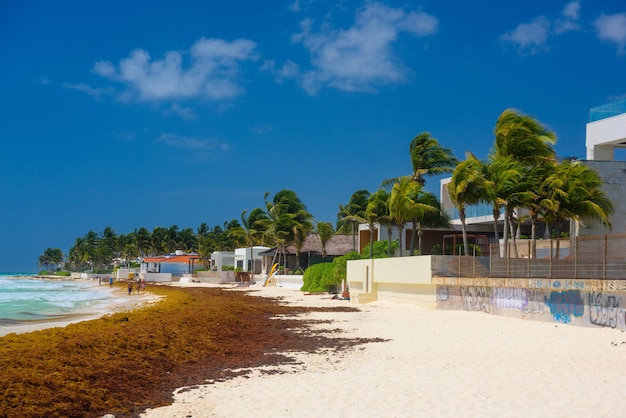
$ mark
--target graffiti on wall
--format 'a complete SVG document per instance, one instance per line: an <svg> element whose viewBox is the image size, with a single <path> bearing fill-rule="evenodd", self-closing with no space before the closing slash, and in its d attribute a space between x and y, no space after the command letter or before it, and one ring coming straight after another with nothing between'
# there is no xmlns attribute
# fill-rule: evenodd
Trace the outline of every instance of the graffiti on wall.
<svg viewBox="0 0 626 418"><path fill-rule="evenodd" d="M483 286L472 286L464 287L462 286L460 287L463 306L463 309L469 311L481 311L489 313L490 301L488 292L487 287Z"/></svg>
<svg viewBox="0 0 626 418"><path fill-rule="evenodd" d="M590 292L589 295L589 318L591 323L599 326L615 328L618 324L618 319L620 312L624 312L620 308L622 299L613 295L603 295L602 293Z"/></svg>
<svg viewBox="0 0 626 418"><path fill-rule="evenodd" d="M544 294L543 290L537 289L515 288L494 288L492 299L492 303L499 308L520 310L523 317L530 314L544 314Z"/></svg>
<svg viewBox="0 0 626 418"><path fill-rule="evenodd" d="M530 314L544 314L544 291L537 289L528 289L526 292L526 304L522 307L521 311L522 317Z"/></svg>
<svg viewBox="0 0 626 418"><path fill-rule="evenodd" d="M521 310L526 302L526 289L514 288L493 288L493 301L494 305L501 308L510 309L517 309Z"/></svg>
<svg viewBox="0 0 626 418"><path fill-rule="evenodd" d="M571 322L572 316L577 317L581 317L584 312L584 303L580 295L580 290L567 290L563 291L552 291L549 298L545 298L545 304L549 306L550 312L555 320L555 321L567 324Z"/></svg>
<svg viewBox="0 0 626 418"><path fill-rule="evenodd" d="M492 314L509 316L515 311L519 312L519 317L541 320L552 320L559 323L583 326L603 327L626 330L626 292L596 291L584 291L585 284L577 284L572 281L569 288L552 289L536 288L519 288L480 286L455 286L441 285L437 286L437 300L442 309L462 309L468 311L478 311Z"/></svg>
<svg viewBox="0 0 626 418"><path fill-rule="evenodd" d="M448 299L448 287L446 286L438 286L437 293L439 302L440 301L447 301Z"/></svg>

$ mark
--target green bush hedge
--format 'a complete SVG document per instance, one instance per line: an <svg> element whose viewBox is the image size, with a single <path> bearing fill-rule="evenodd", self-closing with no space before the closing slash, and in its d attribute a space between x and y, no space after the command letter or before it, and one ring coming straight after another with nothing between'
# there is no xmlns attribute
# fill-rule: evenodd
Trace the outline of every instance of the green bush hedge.
<svg viewBox="0 0 626 418"><path fill-rule="evenodd" d="M330 290L330 288L334 283L334 263L320 263L308 267L304 273L303 278L303 285L301 290L307 292L325 292Z"/></svg>

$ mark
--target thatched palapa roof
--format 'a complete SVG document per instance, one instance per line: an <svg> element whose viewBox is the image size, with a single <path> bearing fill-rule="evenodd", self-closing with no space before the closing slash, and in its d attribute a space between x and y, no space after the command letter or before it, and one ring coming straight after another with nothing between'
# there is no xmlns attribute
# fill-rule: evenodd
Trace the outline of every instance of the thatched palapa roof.
<svg viewBox="0 0 626 418"><path fill-rule="evenodd" d="M353 251L353 239L351 235L335 234L326 243L326 252L327 256L341 256ZM321 240L318 234L309 234L305 240L300 251L301 254L308 253L322 255L322 249ZM274 248L262 252L258 255L265 256L272 256L276 253L276 248ZM291 245L286 248L286 253L290 255L295 255L296 251L295 246Z"/></svg>

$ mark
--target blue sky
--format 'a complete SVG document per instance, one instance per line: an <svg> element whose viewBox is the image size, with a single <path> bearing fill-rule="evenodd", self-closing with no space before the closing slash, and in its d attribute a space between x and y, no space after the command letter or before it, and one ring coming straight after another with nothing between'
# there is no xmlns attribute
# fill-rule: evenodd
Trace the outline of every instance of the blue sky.
<svg viewBox="0 0 626 418"><path fill-rule="evenodd" d="M462 159L468 150L483 159L492 147L494 122L504 109L515 108L540 120L558 135L557 154L585 158L585 129L589 108L626 97L626 6L623 1L508 1L504 7L489 1L327 1L323 0L251 1L58 1L5 0L0 5L0 116L2 143L0 178L3 199L0 205L0 271L35 271L37 258L49 246L67 251L78 236L110 226L118 233L128 233L137 227L173 226L197 228L202 222L217 226L263 204L264 194L287 188L295 191L318 221L335 221L339 204L346 204L354 190L376 191L382 180L411 172L408 147L412 137L426 130ZM426 185L434 192L439 188L436 178Z"/></svg>

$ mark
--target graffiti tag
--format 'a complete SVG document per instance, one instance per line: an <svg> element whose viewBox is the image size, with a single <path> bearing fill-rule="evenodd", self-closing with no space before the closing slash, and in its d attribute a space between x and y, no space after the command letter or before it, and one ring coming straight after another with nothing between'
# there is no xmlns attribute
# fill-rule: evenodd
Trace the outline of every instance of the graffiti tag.
<svg viewBox="0 0 626 418"><path fill-rule="evenodd" d="M489 297L488 292L486 287L470 286L468 287L461 287L461 293L463 304L463 308L468 311L483 311L489 314Z"/></svg>
<svg viewBox="0 0 626 418"><path fill-rule="evenodd" d="M621 300L622 299L612 295L603 296L602 293L589 292L589 300L590 322L595 325L614 328L618 325L618 317L620 309Z"/></svg>
<svg viewBox="0 0 626 418"><path fill-rule="evenodd" d="M580 294L580 290L568 290L564 291L552 291L549 298L544 298L545 304L549 306L554 319L558 322L565 323L570 323L572 314L575 317L582 317L584 310L584 303L581 298Z"/></svg>

